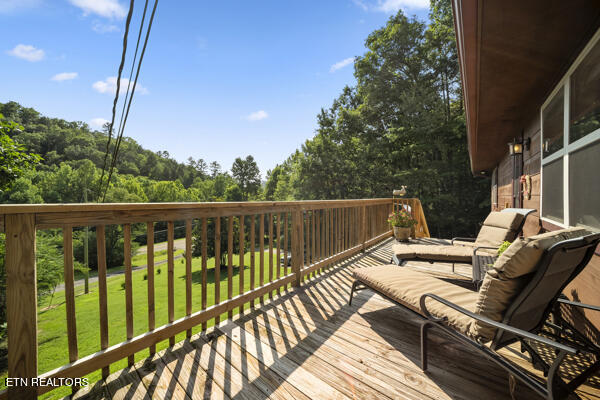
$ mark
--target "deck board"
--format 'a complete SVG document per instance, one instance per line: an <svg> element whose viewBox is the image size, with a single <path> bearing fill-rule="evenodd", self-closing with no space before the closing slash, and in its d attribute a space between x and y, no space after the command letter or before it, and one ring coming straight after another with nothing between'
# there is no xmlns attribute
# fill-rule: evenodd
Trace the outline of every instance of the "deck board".
<svg viewBox="0 0 600 400"><path fill-rule="evenodd" d="M392 239L339 263L324 272L316 274L298 290L292 290L256 306L245 314L223 322L206 333L196 335L125 370L116 372L103 381L76 394L77 399L129 398L150 399L246 399L253 400L276 399L407 399L466 399L480 398L511 399L507 373L472 350L434 329L430 336L430 360L428 373L421 372L418 323L420 318L368 290L357 292L351 306L347 305L353 269L390 262ZM406 267L431 273L442 279L451 279L457 284L472 288L469 265L457 264L453 275L451 264L410 262ZM519 382L514 393L517 399L535 399L540 397ZM600 399L600 388L587 385L577 393L584 399ZM508 355L524 366L530 365L520 355L506 351Z"/></svg>

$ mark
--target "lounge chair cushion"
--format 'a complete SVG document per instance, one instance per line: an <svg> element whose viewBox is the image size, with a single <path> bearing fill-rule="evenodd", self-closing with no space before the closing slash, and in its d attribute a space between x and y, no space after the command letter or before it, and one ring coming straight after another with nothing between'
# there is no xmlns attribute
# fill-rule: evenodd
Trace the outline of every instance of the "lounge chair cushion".
<svg viewBox="0 0 600 400"><path fill-rule="evenodd" d="M537 264L541 258L545 249L549 248L553 245L560 241L582 236L589 232L585 229L575 227L546 233L525 238L519 238L509 246L494 264L494 268L497 272L499 277L503 279L513 279L533 272Z"/></svg>
<svg viewBox="0 0 600 400"><path fill-rule="evenodd" d="M491 212L484 222L475 242L477 246L483 246L499 248L504 241L513 241L516 237L518 233L518 230L524 217L522 214L513 212Z"/></svg>
<svg viewBox="0 0 600 400"><path fill-rule="evenodd" d="M498 322L501 322L506 311L515 297L526 284L526 280L522 279L501 279L493 269L487 272L479 291L479 295L476 300L475 313L486 317ZM487 341L492 340L497 329L482 322L473 320L470 330L469 335Z"/></svg>
<svg viewBox="0 0 600 400"><path fill-rule="evenodd" d="M469 262L469 264L472 260L473 248L465 246L439 245L411 244L397 244L392 246L392 250L399 259L416 259L442 261Z"/></svg>
<svg viewBox="0 0 600 400"><path fill-rule="evenodd" d="M500 256L492 268L487 272L480 289L475 309L476 313L496 321L501 322L511 302L528 282L527 274L534 272L545 250L549 249L552 245L561 241L585 235L587 231L581 228L569 228L517 240ZM474 321L469 335L487 340L493 339L496 329L482 322Z"/></svg>
<svg viewBox="0 0 600 400"><path fill-rule="evenodd" d="M353 273L354 278L395 301L402 304L418 313L423 314L420 305L420 299L423 294L431 292L473 312L478 297L478 293L460 286L411 269L392 265L380 265L372 267L355 269ZM426 299L427 308L435 317L448 317L448 324L464 334L468 334L472 319L434 300Z"/></svg>

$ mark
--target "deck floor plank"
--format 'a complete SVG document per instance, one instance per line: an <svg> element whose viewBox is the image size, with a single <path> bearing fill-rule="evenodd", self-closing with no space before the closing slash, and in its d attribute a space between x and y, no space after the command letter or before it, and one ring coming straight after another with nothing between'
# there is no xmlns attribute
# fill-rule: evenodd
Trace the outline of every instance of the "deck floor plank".
<svg viewBox="0 0 600 400"><path fill-rule="evenodd" d="M176 376L180 385L185 388L189 396L193 399L216 400L229 400L230 398L223 390L220 386L213 382L211 378L204 369L202 369L196 361L196 356L197 350L194 348L190 351L188 346L184 346L184 342L180 342L170 349L167 349L161 358L173 375Z"/></svg>
<svg viewBox="0 0 600 400"><path fill-rule="evenodd" d="M369 290L356 292L352 306L347 305L352 279L352 270L390 262L392 239L310 276L299 289L283 291L281 295L261 303L244 314L185 340L130 368L115 373L89 389L83 389L73 397L79 399L137 399L164 398L220 400L311 399L416 399L464 400L478 398L511 399L507 373L474 351L435 329L431 331L429 369L425 374L420 368L419 316L396 305ZM470 266L456 263L454 275L451 264L443 263L410 262L404 267L426 272L471 289ZM600 385L581 387L577 394L583 399L600 399ZM504 354L531 371L531 365L515 348L503 350ZM517 383L515 394L516 399L535 399L540 398L523 384Z"/></svg>

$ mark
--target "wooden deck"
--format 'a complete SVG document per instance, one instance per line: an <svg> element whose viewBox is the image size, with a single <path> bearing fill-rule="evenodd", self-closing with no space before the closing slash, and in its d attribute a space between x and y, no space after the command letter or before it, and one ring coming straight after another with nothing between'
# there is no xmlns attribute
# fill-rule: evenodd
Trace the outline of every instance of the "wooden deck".
<svg viewBox="0 0 600 400"><path fill-rule="evenodd" d="M419 348L418 317L366 290L358 293L351 307L347 304L353 268L385 263L390 260L391 239L362 254L340 263L313 278L298 290L288 292L236 319L223 322L206 334L197 335L130 368L110 375L107 379L77 393L74 398L98 399L103 398L128 399L132 398L187 399L352 399L510 399L509 380L505 371L434 329L431 334L430 369L424 374L419 367ZM444 276L451 271L448 264L413 264L409 268L426 269ZM578 393L584 399L600 398L600 384L597 380ZM516 399L534 399L539 398L521 383L517 383L514 395ZM469 267L457 266L457 272L469 276Z"/></svg>

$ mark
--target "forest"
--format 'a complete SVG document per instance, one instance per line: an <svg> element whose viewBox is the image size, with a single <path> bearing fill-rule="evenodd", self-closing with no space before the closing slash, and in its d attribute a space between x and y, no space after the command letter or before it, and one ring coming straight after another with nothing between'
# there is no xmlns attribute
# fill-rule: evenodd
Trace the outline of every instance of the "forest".
<svg viewBox="0 0 600 400"><path fill-rule="evenodd" d="M191 202L332 199L391 197L392 190L407 185L408 197L418 197L423 205L430 232L437 237L472 236L489 210L489 180L472 176L470 168L458 62L450 2L446 0L433 0L428 23L407 16L401 11L391 17L385 26L371 33L365 40L366 52L354 60L355 86L346 86L328 108L323 108L317 116L316 134L281 164L266 172L267 182L262 185L258 165L251 155L236 158L228 172L217 163L191 157L184 163L178 162L166 151L155 152L148 150L131 138L123 138L116 164L117 168L106 193L105 202ZM32 109L11 101L0 105L0 203L64 203L97 202L101 197L99 187L107 144L107 127L99 131L91 129L87 123L47 117ZM40 232L38 241L38 280L40 296L48 293L61 281L62 243L58 232ZM107 230L108 268L123 265L122 227L114 226ZM79 269L83 260L83 231L77 229L74 234L74 252ZM0 293L4 293L4 240L0 237ZM93 230L89 236L90 268L95 269L95 237ZM137 245L145 243L144 228L133 226ZM2 333L4 302L0 295L0 337ZM195 256L200 243L195 239ZM165 229L158 223L155 230Z"/></svg>

